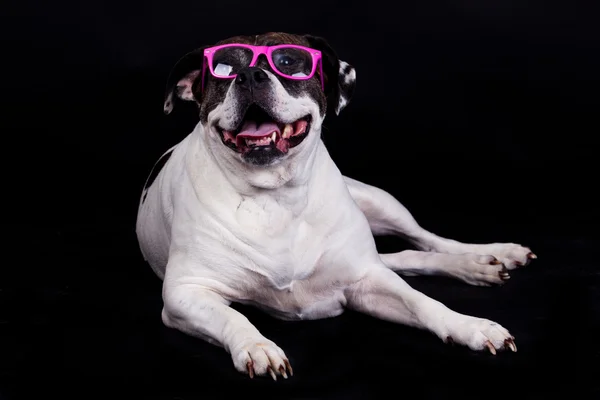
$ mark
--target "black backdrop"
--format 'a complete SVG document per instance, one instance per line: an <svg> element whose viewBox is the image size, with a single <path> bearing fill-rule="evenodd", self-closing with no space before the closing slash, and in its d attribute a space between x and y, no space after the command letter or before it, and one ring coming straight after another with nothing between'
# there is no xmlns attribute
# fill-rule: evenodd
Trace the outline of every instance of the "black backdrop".
<svg viewBox="0 0 600 400"><path fill-rule="evenodd" d="M594 257L598 242L597 171L599 38L597 10L577 2L459 1L348 2L198 1L122 1L50 2L30 1L3 3L0 13L2 56L0 132L4 143L2 185L4 248L0 279L0 398L33 398L33 391L88 398L109 393L115 398L136 391L134 398L216 398L231 391L264 398L441 398L447 395L486 397L524 395L536 398L549 393L578 395L592 388L599 352L595 339L600 301L598 265ZM163 87L170 68L184 52L229 36L279 30L324 36L343 59L357 67L357 88L354 99L340 117L328 116L323 138L342 173L384 188L401 200L425 227L444 236L472 242L509 241L530 245L540 258L531 267L512 273L513 278L504 288L482 289L443 279L411 278L407 282L459 311L498 320L515 334L520 352L493 357L443 345L431 335L350 313L331 320L296 323L280 323L252 309L238 307L267 335L287 351L297 375L286 382L252 381L234 371L229 356L218 348L165 329L160 322L160 284L140 256L133 231L140 190L153 163L162 152L188 134L197 121L194 105L179 106L169 117L162 114ZM383 237L377 243L383 251L403 250L404 243Z"/></svg>

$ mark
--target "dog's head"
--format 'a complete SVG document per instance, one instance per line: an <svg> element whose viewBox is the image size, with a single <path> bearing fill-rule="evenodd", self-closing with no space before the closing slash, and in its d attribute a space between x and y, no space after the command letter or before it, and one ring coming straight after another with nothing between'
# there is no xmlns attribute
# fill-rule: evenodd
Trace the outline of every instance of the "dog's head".
<svg viewBox="0 0 600 400"><path fill-rule="evenodd" d="M276 164L315 145L319 140L321 125L327 110L333 108L337 115L348 103L354 90L355 80L355 70L349 64L338 59L337 55L324 39L315 36L278 33L268 33L263 35L234 37L220 42L213 46L203 47L189 53L179 60L171 72L167 85L163 111L168 114L172 111L176 97L184 100L197 102L200 112L200 121L207 139L218 156L232 157L250 166L263 167Z"/></svg>

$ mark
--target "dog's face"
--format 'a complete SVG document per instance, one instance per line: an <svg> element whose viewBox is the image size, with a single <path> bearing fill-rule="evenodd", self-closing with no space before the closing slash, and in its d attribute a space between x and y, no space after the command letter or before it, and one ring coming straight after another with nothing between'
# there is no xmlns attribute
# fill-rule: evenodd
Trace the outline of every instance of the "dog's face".
<svg viewBox="0 0 600 400"><path fill-rule="evenodd" d="M255 36L240 36L221 41L217 45L237 43L258 46L293 45L301 46L321 52L321 62L314 64L315 73L310 79L294 80L277 73L271 66L276 65L279 72L284 71L311 71L313 64L310 55L302 52L287 52L273 53L270 63L266 55L260 55L253 66L249 66L253 58L251 49L232 48L215 52L211 64L215 72L220 73L219 68L237 75L232 79L216 77L210 72L204 50L210 46L198 49L184 56L175 66L168 80L164 109L167 114L172 111L175 98L197 102L200 112L200 121L213 150L220 157L231 157L249 166L264 167L277 164L296 154L306 152L318 142L322 123L328 108L334 107L336 114L347 105L354 91L355 71L349 64L339 60L327 42L321 38L281 33L269 33Z"/></svg>

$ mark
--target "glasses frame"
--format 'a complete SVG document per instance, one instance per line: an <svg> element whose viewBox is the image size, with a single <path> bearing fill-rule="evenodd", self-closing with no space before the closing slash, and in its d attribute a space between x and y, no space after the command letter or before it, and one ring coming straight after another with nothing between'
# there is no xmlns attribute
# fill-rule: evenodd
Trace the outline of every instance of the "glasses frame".
<svg viewBox="0 0 600 400"><path fill-rule="evenodd" d="M216 52L222 49L232 47L239 47L248 49L252 51L253 55L252 59L248 67L253 67L257 64L259 56L265 55L270 66L275 73L287 79L294 80L306 80L311 79L319 68L322 90L325 90L322 61L322 53L318 50L299 45L285 44L270 46L256 46L247 44L231 43L212 47L204 49L204 59L202 69L201 90L204 91L204 79L207 67L212 76L219 79L235 79L237 74L226 76L220 76L215 74L213 66L213 59ZM273 52L284 48L292 48L306 51L311 55L312 61L312 67L309 75L301 77L284 74L276 68L272 58Z"/></svg>

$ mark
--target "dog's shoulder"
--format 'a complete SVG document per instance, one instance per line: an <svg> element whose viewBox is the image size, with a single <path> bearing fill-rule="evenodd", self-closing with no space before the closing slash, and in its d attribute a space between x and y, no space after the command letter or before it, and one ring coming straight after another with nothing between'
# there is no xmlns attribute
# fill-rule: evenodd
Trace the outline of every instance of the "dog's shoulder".
<svg viewBox="0 0 600 400"><path fill-rule="evenodd" d="M167 162L170 159L173 152L177 146L175 145L161 155L155 163L150 172L144 184L144 188L142 191L142 203L146 200L146 196L148 196L148 191L156 179L156 178Z"/></svg>
<svg viewBox="0 0 600 400"><path fill-rule="evenodd" d="M147 178L143 190L146 191L152 184L164 166L170 158L174 150L177 146L175 145L162 154L153 166L148 177Z"/></svg>
<svg viewBox="0 0 600 400"><path fill-rule="evenodd" d="M176 159L181 159L183 149L187 144L189 140L189 136L180 142L176 144L163 153L154 164L147 178L143 187L142 194L142 203L144 203L149 191L157 180L157 179L171 160Z"/></svg>

